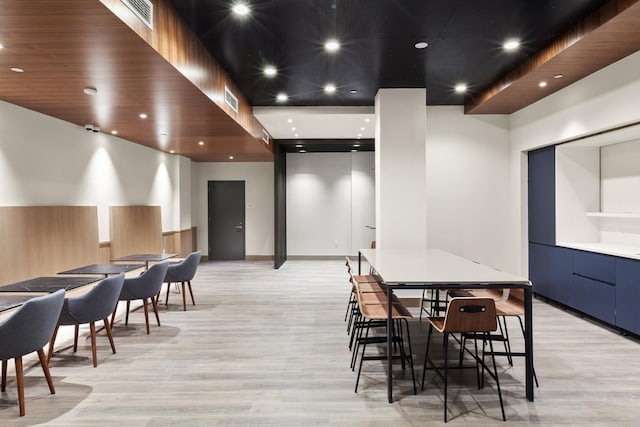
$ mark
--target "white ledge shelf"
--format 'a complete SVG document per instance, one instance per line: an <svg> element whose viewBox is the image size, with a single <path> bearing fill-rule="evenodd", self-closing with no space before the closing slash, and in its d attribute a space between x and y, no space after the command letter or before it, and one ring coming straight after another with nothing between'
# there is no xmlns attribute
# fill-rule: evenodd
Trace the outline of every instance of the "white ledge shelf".
<svg viewBox="0 0 640 427"><path fill-rule="evenodd" d="M590 217L607 218L615 218L636 219L640 219L640 213L624 212L586 212L586 216Z"/></svg>

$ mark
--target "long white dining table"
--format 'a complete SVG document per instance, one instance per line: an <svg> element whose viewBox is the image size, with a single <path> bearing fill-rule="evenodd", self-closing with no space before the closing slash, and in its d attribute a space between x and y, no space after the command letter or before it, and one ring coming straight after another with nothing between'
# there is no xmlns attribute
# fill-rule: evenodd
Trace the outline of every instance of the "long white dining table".
<svg viewBox="0 0 640 427"><path fill-rule="evenodd" d="M462 289L471 289L520 288L524 289L525 303L525 382L526 399L534 402L533 373L532 305L532 285L528 279L509 274L439 249L363 249L359 251L358 269L360 275L363 257L367 260L377 277L386 285L389 292L402 289L431 289L435 290ZM387 381L389 403L393 403L392 384L392 345L387 345L388 376ZM388 344L392 341L391 297L388 298L387 337Z"/></svg>

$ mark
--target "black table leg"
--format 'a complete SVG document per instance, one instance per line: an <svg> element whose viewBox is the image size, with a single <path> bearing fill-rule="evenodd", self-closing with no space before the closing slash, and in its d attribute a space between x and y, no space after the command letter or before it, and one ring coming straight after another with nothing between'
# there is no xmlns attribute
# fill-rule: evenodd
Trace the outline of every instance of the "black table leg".
<svg viewBox="0 0 640 427"><path fill-rule="evenodd" d="M526 381L525 383L526 387L526 398L532 402L534 401L533 360L533 349L532 308L533 292L531 286L526 286L524 292L525 302L525 341Z"/></svg>
<svg viewBox="0 0 640 427"><path fill-rule="evenodd" d="M388 402L393 404L392 387L392 382L393 378L392 371L392 353L393 349L392 344L392 293L393 293L392 289L388 289L387 302L387 353L388 375L387 383L388 391Z"/></svg>

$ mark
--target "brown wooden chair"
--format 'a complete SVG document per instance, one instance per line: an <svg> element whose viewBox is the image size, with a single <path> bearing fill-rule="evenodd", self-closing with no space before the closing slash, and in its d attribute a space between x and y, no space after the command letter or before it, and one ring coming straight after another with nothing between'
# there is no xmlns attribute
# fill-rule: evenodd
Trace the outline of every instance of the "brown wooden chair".
<svg viewBox="0 0 640 427"><path fill-rule="evenodd" d="M377 336L370 336L371 329L377 327L386 328L388 316L387 307L387 295L379 293L364 293L359 290L359 284L355 284L359 313L363 320L359 322L360 326L357 341L358 345L355 349L352 358L352 367L354 366L360 344L362 344L362 350L355 388L356 394L364 360L387 360L386 351L381 355L365 355L368 344L384 343L388 345L397 345L400 354L392 357L401 361L402 370L406 369L405 361L409 362L411 371L414 394L417 394L413 358L408 321L414 317L397 299L392 304L392 323L393 327L391 343L387 342L387 333ZM409 351L405 351L404 337L406 336ZM364 337L361 336L364 331Z"/></svg>
<svg viewBox="0 0 640 427"><path fill-rule="evenodd" d="M422 381L422 389L424 389L425 378L429 363L435 370L439 369L429 357L430 344L432 332L434 328L444 335L444 421L447 422L448 369L471 368L475 369L479 388L481 387L479 365L482 365L484 374L485 345L488 341L493 367L493 371L487 368L487 372L496 382L503 420L506 420L491 337L490 333L497 329L497 322L495 302L492 298L462 297L457 297L450 300L444 317L426 317L430 324L424 361ZM473 339L475 346L475 366L459 366L450 368L448 360L448 338L450 334L462 333L466 339ZM477 339L482 339L482 356L478 357Z"/></svg>

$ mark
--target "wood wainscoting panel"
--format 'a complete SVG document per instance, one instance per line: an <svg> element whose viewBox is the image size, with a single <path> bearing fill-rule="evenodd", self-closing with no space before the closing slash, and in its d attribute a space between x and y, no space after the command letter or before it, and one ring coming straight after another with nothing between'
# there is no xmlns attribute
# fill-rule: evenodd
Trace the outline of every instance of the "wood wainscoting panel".
<svg viewBox="0 0 640 427"><path fill-rule="evenodd" d="M161 213L161 206L110 206L110 258L112 259L136 253L161 253L163 248Z"/></svg>
<svg viewBox="0 0 640 427"><path fill-rule="evenodd" d="M99 256L97 210L96 206L21 206L19 207L0 207L0 276L0 285L45 275L53 275L60 271L98 262Z"/></svg>
<svg viewBox="0 0 640 427"><path fill-rule="evenodd" d="M185 257L196 250L195 238L196 234L196 227L191 227L193 228L177 231L163 232L163 249L168 253L176 253L180 257Z"/></svg>

